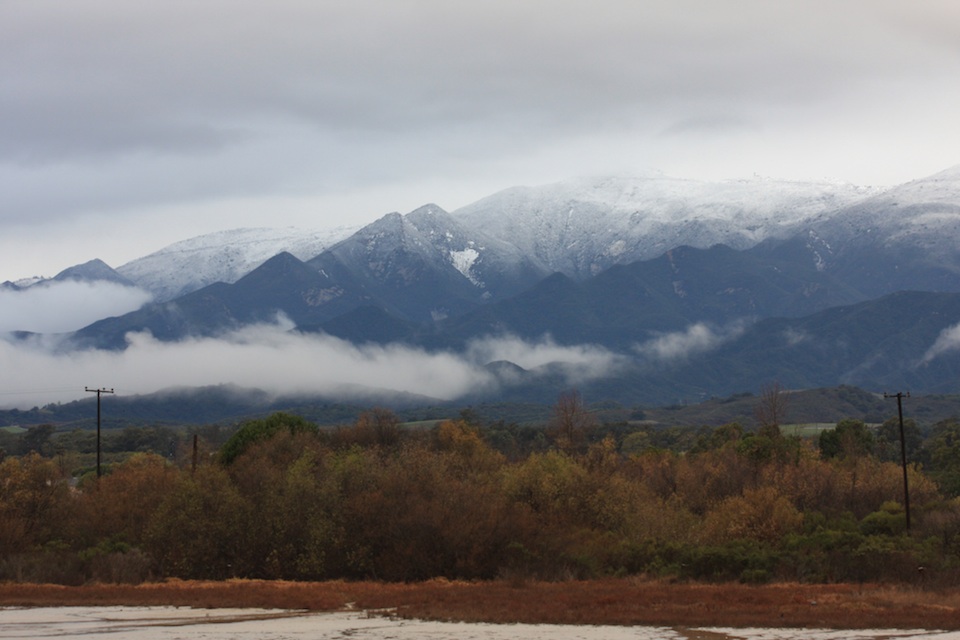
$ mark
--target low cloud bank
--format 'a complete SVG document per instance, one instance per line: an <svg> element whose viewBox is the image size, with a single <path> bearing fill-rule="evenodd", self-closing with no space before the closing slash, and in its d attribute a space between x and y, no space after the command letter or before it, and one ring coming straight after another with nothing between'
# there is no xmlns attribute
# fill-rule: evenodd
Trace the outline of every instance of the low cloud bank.
<svg viewBox="0 0 960 640"><path fill-rule="evenodd" d="M576 345L572 346L558 345L551 337L545 336L536 342L526 341L514 336L476 338L467 345L466 357L472 362L482 364L497 361L508 361L528 370L532 370L549 365L560 364L567 377L567 383L573 385L593 379L614 374L627 364L627 358L595 345Z"/></svg>
<svg viewBox="0 0 960 640"><path fill-rule="evenodd" d="M634 347L635 351L649 361L660 362L670 362L679 361L717 348L724 343L737 338L746 330L746 324L741 322L731 324L726 327L718 329L701 322L689 326L686 330L679 332L664 333Z"/></svg>
<svg viewBox="0 0 960 640"><path fill-rule="evenodd" d="M960 349L960 323L942 330L934 344L929 348L921 360L920 364L926 364L943 354L949 351Z"/></svg>
<svg viewBox="0 0 960 640"><path fill-rule="evenodd" d="M23 331L42 333L58 333L74 331L103 318L121 315L137 309L151 300L151 294L141 289L105 281L92 282L72 281L42 283L23 290L0 289L0 333Z"/></svg>
<svg viewBox="0 0 960 640"><path fill-rule="evenodd" d="M262 389L276 395L324 395L343 394L345 388L356 386L417 394L450 401L468 394L494 392L500 382L482 366L493 360L508 359L526 368L557 362L565 363L571 384L610 372L617 365L617 356L596 347L562 347L548 340L532 343L509 337L473 341L465 353L431 352L404 345L358 346L332 336L291 333L289 324L281 321L276 324L251 326L217 338L196 338L173 343L160 342L147 333L129 334L129 346L123 352L88 350L65 353L48 348L41 340L16 343L0 341L0 360L6 364L0 373L0 383L6 391L0 398L0 406L23 408L84 397L83 388L104 386L124 395L151 393L166 388L231 384Z"/></svg>

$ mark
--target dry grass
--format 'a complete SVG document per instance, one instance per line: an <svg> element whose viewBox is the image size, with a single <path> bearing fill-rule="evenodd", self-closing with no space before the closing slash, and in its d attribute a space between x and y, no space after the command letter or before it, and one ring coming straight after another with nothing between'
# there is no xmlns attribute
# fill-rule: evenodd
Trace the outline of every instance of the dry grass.
<svg viewBox="0 0 960 640"><path fill-rule="evenodd" d="M358 582L309 583L242 580L219 582L172 581L134 586L93 584L81 587L0 583L0 606L174 605L205 608L256 607L328 611L350 608L390 611L394 615L420 619L499 622L688 626L772 626L783 627L960 629L960 589L929 591L909 587L779 584L766 586L685 584L628 579L574 582L455 582L436 580L413 584Z"/></svg>

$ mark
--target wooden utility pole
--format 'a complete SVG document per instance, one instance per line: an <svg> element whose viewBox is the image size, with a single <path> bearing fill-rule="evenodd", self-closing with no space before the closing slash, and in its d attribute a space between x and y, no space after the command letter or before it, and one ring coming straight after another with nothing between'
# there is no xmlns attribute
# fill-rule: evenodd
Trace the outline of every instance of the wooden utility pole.
<svg viewBox="0 0 960 640"><path fill-rule="evenodd" d="M899 392L895 394L890 394L884 393L884 398L896 398L898 406L899 425L899 429L901 445L901 458L903 475L904 502L906 518L906 529L910 532L911 524L908 483L907 466L904 425L902 406L902 399L905 397L910 398L909 392L905 393Z"/></svg>
<svg viewBox="0 0 960 640"><path fill-rule="evenodd" d="M193 436L192 456L191 471L192 474L196 472L196 470L198 463L198 434L195 433Z"/></svg>
<svg viewBox="0 0 960 640"><path fill-rule="evenodd" d="M97 393L97 441L96 458L97 478L101 478L101 395L105 393L113 394L115 390L103 388L91 389L85 387L85 392Z"/></svg>

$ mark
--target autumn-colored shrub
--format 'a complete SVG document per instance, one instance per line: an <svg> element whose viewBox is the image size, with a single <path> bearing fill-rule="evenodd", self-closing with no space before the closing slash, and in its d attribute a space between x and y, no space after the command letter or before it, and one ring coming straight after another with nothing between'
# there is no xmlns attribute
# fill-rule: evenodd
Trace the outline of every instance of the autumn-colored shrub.
<svg viewBox="0 0 960 640"><path fill-rule="evenodd" d="M644 447L625 455L616 436L573 430L527 455L509 458L491 447L476 423L466 418L444 421L431 430L406 431L391 412L375 409L349 427L325 432L282 414L257 422L229 447L230 455L182 465L152 454L135 454L98 480L92 476L73 486L61 466L36 454L0 461L0 579L29 580L135 582L157 578L202 579L250 578L312 581L333 579L406 581L504 578L517 586L537 581L644 575L673 579L726 580L755 584L777 579L801 581L890 580L941 584L960 575L960 502L946 499L919 465L908 469L913 522L906 528L902 468L851 444L835 456L823 457L817 447L767 428L761 435L747 433L737 425L699 430L689 453ZM644 443L662 436L645 432Z"/></svg>

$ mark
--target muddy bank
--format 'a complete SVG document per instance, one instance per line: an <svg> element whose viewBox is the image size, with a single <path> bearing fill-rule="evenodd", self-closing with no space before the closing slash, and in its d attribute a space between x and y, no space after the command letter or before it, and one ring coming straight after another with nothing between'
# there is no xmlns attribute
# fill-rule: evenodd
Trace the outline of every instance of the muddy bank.
<svg viewBox="0 0 960 640"><path fill-rule="evenodd" d="M598 625L645 625L669 627L780 627L844 629L875 629L879 628L960 630L960 589L936 590L878 585L827 585L781 584L754 586L735 584L680 584L632 579L559 582L454 582L439 580L410 584L359 582L332 582L312 583L242 580L219 582L174 581L136 585L90 585L78 587L51 585L0 584L0 606L50 607L123 605L130 606L185 606L197 608L260 608L327 612L357 610L388 611L394 618L443 621L507 623Z"/></svg>

